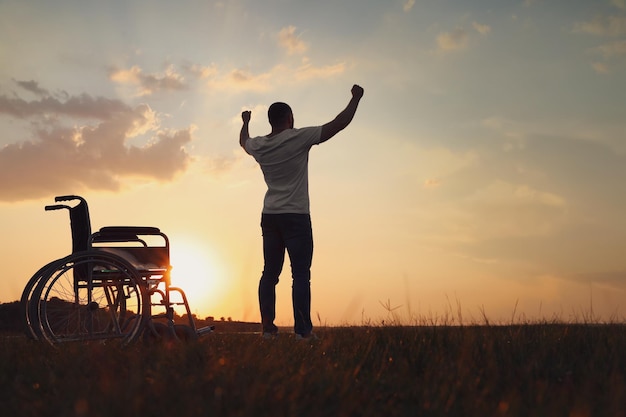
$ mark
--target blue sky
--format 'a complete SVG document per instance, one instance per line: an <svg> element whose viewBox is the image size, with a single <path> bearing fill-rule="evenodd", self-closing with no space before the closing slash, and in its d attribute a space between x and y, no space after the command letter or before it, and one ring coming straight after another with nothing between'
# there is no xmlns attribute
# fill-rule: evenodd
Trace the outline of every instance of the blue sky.
<svg viewBox="0 0 626 417"><path fill-rule="evenodd" d="M407 321L417 316L450 314L450 299L460 301L468 317L510 318L511 311L531 317L578 317L591 311L604 319L622 317L626 288L626 226L624 94L626 90L626 6L623 0L573 1L522 0L498 1L202 1L55 2L0 1L0 228L5 237L2 249L14 279L1 283L0 301L16 300L25 281L42 264L67 252L67 222L41 210L56 194L83 194L91 204L95 226L146 223L159 226L181 247L204 261L181 286L193 289L197 313L256 319L255 288L261 266L258 221L264 188L257 166L237 147L240 111L252 109L251 134L267 134L266 109L274 100L291 103L298 126L321 124L333 118L346 105L353 82L365 87L365 96L352 126L332 141L312 151L310 168L312 212L316 243L313 273L314 309L326 323L344 323L387 315L380 301L390 300ZM282 275L279 319L290 322L289 275Z"/></svg>

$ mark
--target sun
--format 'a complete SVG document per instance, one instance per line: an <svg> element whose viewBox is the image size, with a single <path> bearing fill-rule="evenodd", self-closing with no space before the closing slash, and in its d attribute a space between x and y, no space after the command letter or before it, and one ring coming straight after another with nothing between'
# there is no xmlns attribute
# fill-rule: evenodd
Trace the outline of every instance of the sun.
<svg viewBox="0 0 626 417"><path fill-rule="evenodd" d="M171 277L172 286L180 288L185 292L192 312L200 317L215 314L214 309L218 301L223 294L225 280L223 274L224 269L213 251L209 245L190 238L175 239L172 242L170 248L170 262L172 266ZM182 313L178 308L177 312Z"/></svg>

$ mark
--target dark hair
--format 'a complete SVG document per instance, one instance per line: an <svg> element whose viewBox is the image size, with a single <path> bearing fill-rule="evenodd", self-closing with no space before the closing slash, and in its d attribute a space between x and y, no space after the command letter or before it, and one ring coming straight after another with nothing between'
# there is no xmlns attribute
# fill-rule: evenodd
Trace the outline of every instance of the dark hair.
<svg viewBox="0 0 626 417"><path fill-rule="evenodd" d="M281 102L276 102L271 105L268 110L268 117L270 125L273 126L282 124L288 121L290 116L292 115L292 110L288 104Z"/></svg>

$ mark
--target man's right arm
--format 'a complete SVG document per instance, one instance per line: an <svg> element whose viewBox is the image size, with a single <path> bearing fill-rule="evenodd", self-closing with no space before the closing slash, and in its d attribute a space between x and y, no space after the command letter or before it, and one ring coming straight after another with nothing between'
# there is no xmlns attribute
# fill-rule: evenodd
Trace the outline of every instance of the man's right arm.
<svg viewBox="0 0 626 417"><path fill-rule="evenodd" d="M251 116L251 112L249 111L246 111L242 112L242 120L243 124L240 133L240 137L239 141L240 145L243 149L247 151L245 147L246 142L250 139L249 132L249 123Z"/></svg>
<svg viewBox="0 0 626 417"><path fill-rule="evenodd" d="M335 117L332 121L325 124L322 127L320 143L324 142L334 136L350 124L356 112L360 100L364 93L363 88L355 84L351 89L352 97L346 108Z"/></svg>

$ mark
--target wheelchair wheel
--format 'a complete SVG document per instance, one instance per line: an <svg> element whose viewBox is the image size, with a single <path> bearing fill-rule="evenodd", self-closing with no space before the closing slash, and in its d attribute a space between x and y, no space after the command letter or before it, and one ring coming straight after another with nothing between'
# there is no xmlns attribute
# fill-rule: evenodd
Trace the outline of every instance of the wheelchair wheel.
<svg viewBox="0 0 626 417"><path fill-rule="evenodd" d="M52 264L44 273L31 296L31 300L39 300L37 312L39 329L43 338L52 344L71 342L99 340L125 345L131 342L137 337L144 322L143 316L141 279L136 270L122 258L113 254L92 250L73 254Z"/></svg>
<svg viewBox="0 0 626 417"><path fill-rule="evenodd" d="M53 261L40 268L30 279L27 283L22 293L20 301L20 312L24 331L27 337L34 340L39 340L41 336L40 328L38 320L39 299L33 299L33 295L41 278L46 274L47 270L55 261Z"/></svg>

